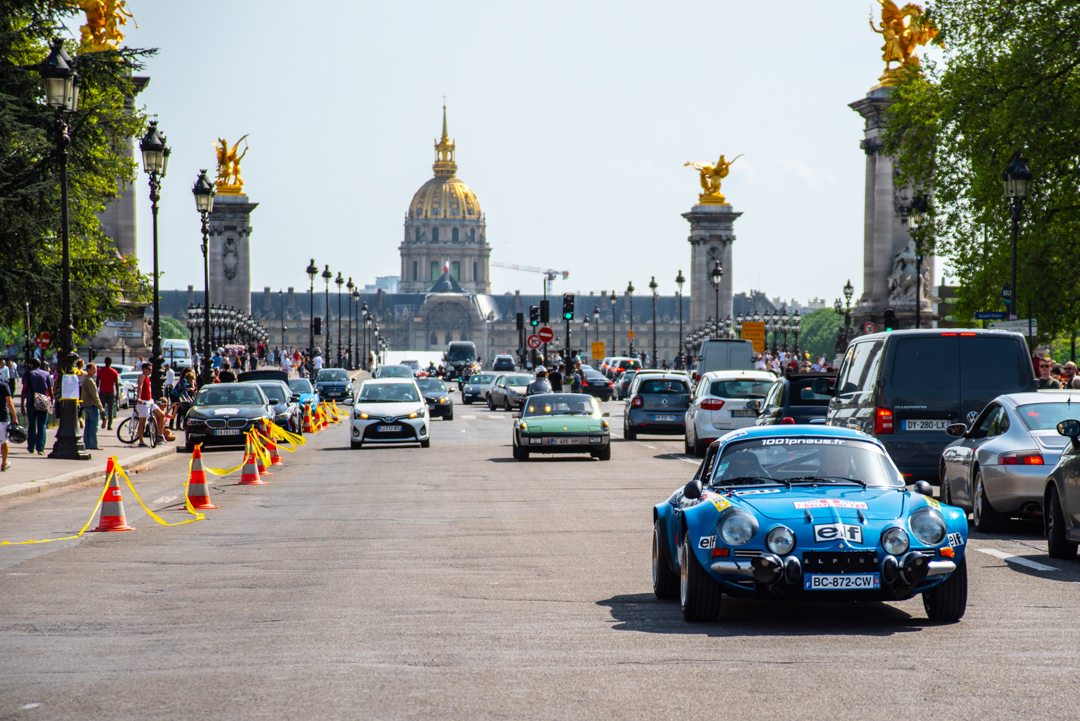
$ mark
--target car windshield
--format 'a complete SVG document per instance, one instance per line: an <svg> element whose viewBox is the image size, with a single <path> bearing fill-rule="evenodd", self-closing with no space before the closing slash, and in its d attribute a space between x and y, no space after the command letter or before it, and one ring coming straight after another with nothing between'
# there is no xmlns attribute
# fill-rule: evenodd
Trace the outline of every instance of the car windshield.
<svg viewBox="0 0 1080 721"><path fill-rule="evenodd" d="M348 377L347 372L343 369L326 369L324 368L318 372L317 379L318 382L329 381L347 381Z"/></svg>
<svg viewBox="0 0 1080 721"><path fill-rule="evenodd" d="M282 386L275 384L259 384L259 386L270 401L274 403L285 403L287 400Z"/></svg>
<svg viewBox="0 0 1080 721"><path fill-rule="evenodd" d="M728 444L715 461L709 475L711 486L771 484L837 484L852 483L871 486L901 487L905 484L901 475L883 450L875 444L864 441L818 436L803 437L787 436L752 439Z"/></svg>
<svg viewBox="0 0 1080 721"><path fill-rule="evenodd" d="M313 393L313 389L310 383L306 378L289 379L289 386L291 390L299 394L308 394Z"/></svg>
<svg viewBox="0 0 1080 721"><path fill-rule="evenodd" d="M413 378L413 370L406 366L394 365L392 366L384 366L379 369L378 377L383 378L392 378L396 377L405 378Z"/></svg>
<svg viewBox="0 0 1080 721"><path fill-rule="evenodd" d="M532 376L525 374L515 374L513 375L507 375L505 378L506 385L511 386L526 386L533 380Z"/></svg>
<svg viewBox="0 0 1080 721"><path fill-rule="evenodd" d="M562 415L600 415L600 409L593 397L582 394L544 394L530 396L522 414L526 417Z"/></svg>
<svg viewBox="0 0 1080 721"><path fill-rule="evenodd" d="M451 346L448 350L446 356L448 361L455 362L469 361L470 362L475 361L476 357L476 352L474 347L468 346Z"/></svg>
<svg viewBox="0 0 1080 721"><path fill-rule="evenodd" d="M1027 430L1035 431L1056 430L1057 424L1063 420L1080 418L1080 394L1078 394L1078 403L1058 402L1035 403L1018 406L1017 413Z"/></svg>
<svg viewBox="0 0 1080 721"><path fill-rule="evenodd" d="M234 385L230 384L225 386L213 386L204 388L199 391L195 401L195 405L202 406L223 406L260 405L264 404L263 396L258 387L254 386Z"/></svg>
<svg viewBox="0 0 1080 721"><path fill-rule="evenodd" d="M359 403L390 403L415 402L420 400L415 386L411 383L398 383L376 384L369 383L364 385L358 398Z"/></svg>
<svg viewBox="0 0 1080 721"><path fill-rule="evenodd" d="M487 384L491 382L494 376L489 374L475 374L470 377L469 384L474 386Z"/></svg>
<svg viewBox="0 0 1080 721"><path fill-rule="evenodd" d="M730 399L764 399L773 381L744 379L742 380L715 380L710 384L709 393L713 396Z"/></svg>
<svg viewBox="0 0 1080 721"><path fill-rule="evenodd" d="M134 383L143 374L133 372L129 372L120 374L120 379L126 382L130 382Z"/></svg>
<svg viewBox="0 0 1080 721"><path fill-rule="evenodd" d="M420 388L422 392L439 393L447 393L447 388L445 384L442 380L436 378L418 379L417 384Z"/></svg>

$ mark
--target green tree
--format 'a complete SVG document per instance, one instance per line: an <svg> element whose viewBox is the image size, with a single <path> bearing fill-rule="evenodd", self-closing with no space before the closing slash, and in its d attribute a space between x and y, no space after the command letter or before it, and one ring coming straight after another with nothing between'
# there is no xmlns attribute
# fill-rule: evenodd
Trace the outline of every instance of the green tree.
<svg viewBox="0 0 1080 721"><path fill-rule="evenodd" d="M1022 152L1034 174L1022 215L1018 247L1018 314L1025 318L1029 310L1039 321L1040 333L1051 337L1075 331L1080 311L1080 275L1075 270L1080 230L1080 4L1072 0L934 0L929 9L946 43L942 62L926 64L925 73L907 72L897 86L890 115L886 149L898 155L903 175L917 186L932 187L935 204L931 225L924 230L960 284L956 316L969 319L976 310L1001 308L1000 289L1010 281L1012 251L1010 202L1004 197L1002 175L1013 153Z"/></svg>
<svg viewBox="0 0 1080 721"><path fill-rule="evenodd" d="M842 318L829 306L809 313L803 316L801 322L802 331L799 340L800 349L810 353L812 358L818 358L822 356L831 361L836 354L836 341L842 325Z"/></svg>
<svg viewBox="0 0 1080 721"><path fill-rule="evenodd" d="M0 0L0 260L0 327L20 326L26 302L30 302L32 331L49 330L59 339L61 278L59 160L54 115L44 104L35 65L48 55L50 38L76 11L62 0ZM70 118L69 175L69 231L71 255L71 290L76 339L85 339L97 331L106 317L117 312L122 299L145 303L148 281L139 273L134 259L121 258L112 240L103 234L98 215L135 175L127 144L144 128L144 117L125 109L125 98L133 95L132 74L151 51L125 50L78 54L72 42L65 49L75 57L82 84L79 111Z"/></svg>
<svg viewBox="0 0 1080 721"><path fill-rule="evenodd" d="M169 316L161 316L161 335L163 339L189 339L191 334L183 323L177 319Z"/></svg>

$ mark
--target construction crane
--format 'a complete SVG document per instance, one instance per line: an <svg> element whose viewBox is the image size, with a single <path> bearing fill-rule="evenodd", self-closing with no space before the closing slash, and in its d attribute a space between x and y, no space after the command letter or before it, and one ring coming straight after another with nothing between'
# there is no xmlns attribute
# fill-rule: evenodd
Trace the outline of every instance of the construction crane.
<svg viewBox="0 0 1080 721"><path fill-rule="evenodd" d="M565 270L559 271L548 268L547 269L539 267L497 262L491 262L491 266L526 272L539 273L544 275L544 294L546 298L550 293L550 284L555 280L560 277L565 281L568 277L570 272Z"/></svg>

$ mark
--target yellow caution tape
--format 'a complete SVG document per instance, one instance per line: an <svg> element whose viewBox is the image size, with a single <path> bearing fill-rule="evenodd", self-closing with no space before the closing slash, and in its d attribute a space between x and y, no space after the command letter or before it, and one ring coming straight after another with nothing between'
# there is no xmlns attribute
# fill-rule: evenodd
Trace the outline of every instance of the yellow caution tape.
<svg viewBox="0 0 1080 721"><path fill-rule="evenodd" d="M188 512L194 516L193 518L171 523L164 520L148 507L143 501L139 495L130 479L119 463L114 461L115 472L119 474L124 480L131 491L135 499L146 513L150 517L159 524L165 526L177 526L205 520L205 515L194 510L189 501L186 500L187 494L187 486L190 479L190 475L184 486L185 505Z"/></svg>
<svg viewBox="0 0 1080 721"><path fill-rule="evenodd" d="M288 431L273 423L269 423L270 437L276 441L282 441L285 445L280 447L291 453L295 451L298 447L306 444L306 440L303 436Z"/></svg>
<svg viewBox="0 0 1080 721"><path fill-rule="evenodd" d="M0 541L0 546L41 544L58 541L77 539L84 535L93 521L99 510L113 474L111 473L106 476L101 492L88 520L76 534L61 537L14 542L8 541Z"/></svg>

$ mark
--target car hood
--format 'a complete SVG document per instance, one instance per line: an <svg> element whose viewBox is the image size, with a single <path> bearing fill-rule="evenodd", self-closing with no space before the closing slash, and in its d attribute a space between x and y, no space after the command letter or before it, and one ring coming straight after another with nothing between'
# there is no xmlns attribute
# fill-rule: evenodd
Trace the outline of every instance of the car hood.
<svg viewBox="0 0 1080 721"><path fill-rule="evenodd" d="M420 414L424 413L425 407L422 403L414 401L406 402L378 403L366 403L360 402L355 405L355 410L366 413L373 418L382 418L407 416L414 411Z"/></svg>
<svg viewBox="0 0 1080 721"><path fill-rule="evenodd" d="M911 494L900 488L863 488L849 485L822 487L794 487L790 489L779 487L768 487L740 489L733 494L741 503L765 517L777 520L807 520L807 510L815 522L823 520L858 520L860 511L867 520L891 520L903 516Z"/></svg>
<svg viewBox="0 0 1080 721"><path fill-rule="evenodd" d="M260 405L256 406L196 406L191 409L188 414L188 418L199 418L203 419L218 418L256 418L265 416L268 412L264 406Z"/></svg>
<svg viewBox="0 0 1080 721"><path fill-rule="evenodd" d="M523 419L527 425L527 432L548 433L571 432L592 432L597 433L603 431L601 419L590 416L567 416L528 417Z"/></svg>

